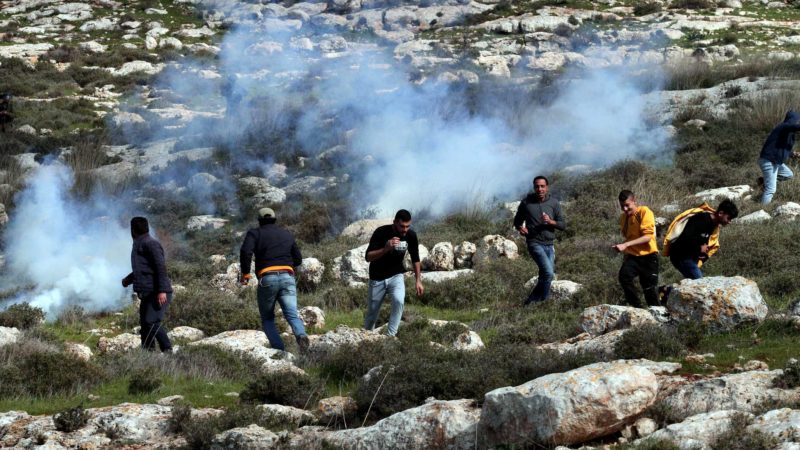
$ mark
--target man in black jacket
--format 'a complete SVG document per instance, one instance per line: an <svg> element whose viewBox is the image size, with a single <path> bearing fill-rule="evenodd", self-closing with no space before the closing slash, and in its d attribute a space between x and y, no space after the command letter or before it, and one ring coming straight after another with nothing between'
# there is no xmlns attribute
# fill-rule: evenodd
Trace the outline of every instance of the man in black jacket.
<svg viewBox="0 0 800 450"><path fill-rule="evenodd" d="M540 175L534 178L533 182L534 192L526 196L520 203L514 218L514 226L522 236L525 236L529 253L539 269L537 284L524 302L524 306L547 300L554 277L554 268L555 254L554 250L555 230L565 231L566 226L565 219L561 209L560 203L549 195L549 182L546 177Z"/></svg>
<svg viewBox="0 0 800 450"><path fill-rule="evenodd" d="M131 256L132 272L122 280L123 288L133 284L133 289L140 298L140 305L139 309L140 323L141 347L147 350L154 350L156 340L162 352L172 352L172 346L166 331L162 324L163 319L172 298L172 286L166 272L165 258L162 246L149 233L149 225L147 219L143 217L133 217L131 221L131 232L133 243Z"/></svg>
<svg viewBox="0 0 800 450"><path fill-rule="evenodd" d="M240 250L240 263L242 274L239 282L245 286L251 277L250 273L253 256L255 255L256 274L259 280L257 294L258 305L262 323L262 328L273 349L286 350L275 324L274 306L277 301L280 305L284 316L291 328L301 351L308 349L309 340L302 321L299 317L297 309L297 296L295 278L295 268L302 264L302 257L294 238L290 232L275 225L276 219L274 211L270 208L260 208L259 213L259 227L248 230Z"/></svg>
<svg viewBox="0 0 800 450"><path fill-rule="evenodd" d="M794 175L792 171L785 163L792 156L799 156L793 150L796 132L800 131L800 113L793 111L788 111L783 122L777 125L770 133L764 143L758 159L758 163L764 176L758 182L763 184L763 191L761 202L765 204L770 203L777 188L777 182L791 179Z"/></svg>

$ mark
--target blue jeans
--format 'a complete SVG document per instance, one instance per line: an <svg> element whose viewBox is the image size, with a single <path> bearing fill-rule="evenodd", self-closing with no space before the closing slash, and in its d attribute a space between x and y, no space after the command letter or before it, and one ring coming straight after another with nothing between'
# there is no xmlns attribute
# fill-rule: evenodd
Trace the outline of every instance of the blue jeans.
<svg viewBox="0 0 800 450"><path fill-rule="evenodd" d="M555 257L554 246L551 244L543 244L532 242L527 243L529 253L539 269L537 283L525 302L525 304L547 300L549 296L551 284L554 278L554 263Z"/></svg>
<svg viewBox="0 0 800 450"><path fill-rule="evenodd" d="M790 179L793 177L793 171L785 164L776 164L762 158L759 158L758 163L762 171L764 180L764 191L761 201L764 205L770 203L777 189L777 181L782 181Z"/></svg>
<svg viewBox="0 0 800 450"><path fill-rule="evenodd" d="M685 277L693 280L703 278L703 274L698 265L698 261L694 259L688 258L679 258L670 256L670 260L673 266Z"/></svg>
<svg viewBox="0 0 800 450"><path fill-rule="evenodd" d="M267 273L259 279L257 294L258 306L262 322L262 328L272 348L285 351L285 347L274 321L275 316L274 311L276 301L280 304L283 314L296 338L307 335L302 321L299 317L297 309L297 299L295 277L288 273L281 272L277 273Z"/></svg>
<svg viewBox="0 0 800 450"><path fill-rule="evenodd" d="M397 333L398 329L401 320L404 307L405 288L404 277L402 273L380 281L373 280L369 280L367 313L365 319L364 328L371 331L375 326L384 297L388 294L391 300L391 309L387 334L394 337Z"/></svg>

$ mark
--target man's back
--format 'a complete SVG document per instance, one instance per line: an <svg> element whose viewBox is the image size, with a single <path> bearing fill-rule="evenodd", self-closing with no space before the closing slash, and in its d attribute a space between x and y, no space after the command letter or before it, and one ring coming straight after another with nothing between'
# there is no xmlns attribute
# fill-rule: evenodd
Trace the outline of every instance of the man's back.
<svg viewBox="0 0 800 450"><path fill-rule="evenodd" d="M249 273L252 257L255 256L256 264L256 273L268 267L279 266L297 267L302 263L302 257L292 234L288 231L274 224L266 224L256 228L250 229L247 234L240 250L240 261L242 273Z"/></svg>

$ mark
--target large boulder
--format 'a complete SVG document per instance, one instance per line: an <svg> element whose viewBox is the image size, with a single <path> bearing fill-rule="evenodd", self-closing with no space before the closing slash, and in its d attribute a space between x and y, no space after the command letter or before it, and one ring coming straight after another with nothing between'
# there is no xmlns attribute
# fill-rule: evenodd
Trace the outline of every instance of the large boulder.
<svg viewBox="0 0 800 450"><path fill-rule="evenodd" d="M298 313L306 328L321 329L325 327L325 316L323 310L318 307L312 306L307 306L300 309Z"/></svg>
<svg viewBox="0 0 800 450"><path fill-rule="evenodd" d="M728 409L749 412L768 402L795 402L800 400L800 390L785 390L774 387L776 379L783 373L780 369L773 371L753 371L727 375L717 378L702 380L681 387L662 401L668 409L673 420L680 420L696 414Z"/></svg>
<svg viewBox="0 0 800 450"><path fill-rule="evenodd" d="M682 422L669 425L636 442L638 444L667 440L673 442L682 450L710 450L710 446L718 435L728 431L734 418L742 412L731 410L720 410L691 416Z"/></svg>
<svg viewBox="0 0 800 450"><path fill-rule="evenodd" d="M582 313L579 319L580 326L586 332L596 336L604 334L611 331L625 329L646 324L657 324L658 322L648 310L644 309L625 306L604 304L586 308Z"/></svg>
<svg viewBox="0 0 800 450"><path fill-rule="evenodd" d="M325 267L317 258L303 258L298 275L298 281L300 284L312 289L316 288L322 283Z"/></svg>
<svg viewBox="0 0 800 450"><path fill-rule="evenodd" d="M342 281L351 287L356 287L363 286L369 281L369 265L364 256L369 244L365 244L357 248L350 250L343 255L334 259L332 269L334 277Z"/></svg>
<svg viewBox="0 0 800 450"><path fill-rule="evenodd" d="M400 412L383 419L372 426L332 432L324 436L324 443L333 448L368 450L396 449L415 450L456 450L475 447L476 429L481 413L472 400L456 400L446 401L434 400L423 405Z"/></svg>
<svg viewBox="0 0 800 450"><path fill-rule="evenodd" d="M421 265L429 256L429 251L427 247L419 243L418 248L420 261ZM412 263L410 252L406 252L403 260L403 264L404 270L409 271L413 271L414 267Z"/></svg>
<svg viewBox="0 0 800 450"><path fill-rule="evenodd" d="M16 328L12 327L4 327L0 326L0 347L11 344L16 343L22 333Z"/></svg>
<svg viewBox="0 0 800 450"><path fill-rule="evenodd" d="M281 189L270 185L269 181L265 178L253 177L244 177L238 180L239 194L245 198L245 204L252 208L270 207L284 203L286 199L286 193Z"/></svg>
<svg viewBox="0 0 800 450"><path fill-rule="evenodd" d="M189 346L212 346L233 354L244 355L262 364L262 369L265 373L284 372L292 372L300 374L305 373L293 364L294 358L290 353L270 348L268 341L262 330L236 330L228 331L190 343Z"/></svg>
<svg viewBox="0 0 800 450"><path fill-rule="evenodd" d="M124 333L111 338L101 337L98 342L98 350L100 354L110 354L127 352L141 347L141 338L138 334Z"/></svg>
<svg viewBox="0 0 800 450"><path fill-rule="evenodd" d="M452 271L455 267L455 258L453 245L448 242L441 242L434 245L430 251L428 257L422 261L422 265L425 270L438 271Z"/></svg>
<svg viewBox="0 0 800 450"><path fill-rule="evenodd" d="M485 395L480 424L487 446L539 444L546 445L570 445L609 435L622 429L626 424L631 423L656 400L659 384L655 374L644 366L612 362L594 364L563 373L550 374L515 387L506 387L494 390Z"/></svg>
<svg viewBox="0 0 800 450"><path fill-rule="evenodd" d="M477 246L473 243L466 241L454 247L454 269L472 268L473 264L473 258L477 250Z"/></svg>
<svg viewBox="0 0 800 450"><path fill-rule="evenodd" d="M372 341L378 341L387 339L391 339L391 337L367 330L350 328L345 325L339 325L336 329L328 332L322 335L313 335L309 336L310 340L309 353L320 355L330 354L345 346L356 346L363 342Z"/></svg>
<svg viewBox="0 0 800 450"><path fill-rule="evenodd" d="M477 267L490 261L502 258L515 259L518 257L518 247L514 242L499 235L489 235L484 237L478 242L476 251L472 259L473 265Z"/></svg>
<svg viewBox="0 0 800 450"><path fill-rule="evenodd" d="M708 277L696 280L684 279L671 290L666 305L673 319L679 322L702 322L708 325L710 329L718 331L729 330L741 324L746 323L760 322L764 320L768 312L768 308L755 282L741 277Z"/></svg>
<svg viewBox="0 0 800 450"><path fill-rule="evenodd" d="M340 235L344 237L351 237L356 238L360 242L368 243L373 233L378 227L389 224L390 224L394 221L390 218L385 219L366 219L357 221L346 226Z"/></svg>

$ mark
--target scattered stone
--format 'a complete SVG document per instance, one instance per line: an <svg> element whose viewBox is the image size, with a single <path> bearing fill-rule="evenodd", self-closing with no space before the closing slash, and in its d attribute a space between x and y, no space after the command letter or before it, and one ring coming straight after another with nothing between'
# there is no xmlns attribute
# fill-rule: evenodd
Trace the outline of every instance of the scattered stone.
<svg viewBox="0 0 800 450"><path fill-rule="evenodd" d="M317 329L321 329L325 327L325 316L323 310L318 307L312 306L307 306L300 309L298 313L306 328Z"/></svg>
<svg viewBox="0 0 800 450"><path fill-rule="evenodd" d="M776 218L778 218L790 220L794 220L800 217L800 204L792 202L788 202L784 204L777 207L773 213Z"/></svg>
<svg viewBox="0 0 800 450"><path fill-rule="evenodd" d="M98 342L98 350L100 354L109 354L122 353L141 348L141 336L129 333L124 333L111 338L101 337Z"/></svg>
<svg viewBox="0 0 800 450"><path fill-rule="evenodd" d="M448 242L441 242L434 245L428 256L422 263L422 264L424 270L438 271L452 271L455 267L455 258L453 245Z"/></svg>
<svg viewBox="0 0 800 450"><path fill-rule="evenodd" d="M741 324L763 321L768 313L768 309L755 282L736 275L736 277L707 277L696 280L683 279L679 284L674 285L667 300L666 306L671 314L672 318L680 322L700 321L708 325L714 331L730 330Z"/></svg>
<svg viewBox="0 0 800 450"><path fill-rule="evenodd" d="M201 330L192 327L186 326L179 326L174 328L168 332L168 337L172 340L180 340L188 342L192 342L200 340L205 338L205 333Z"/></svg>
<svg viewBox="0 0 800 450"><path fill-rule="evenodd" d="M304 258L300 267L298 275L298 281L314 290L322 283L325 267L317 258Z"/></svg>
<svg viewBox="0 0 800 450"><path fill-rule="evenodd" d="M213 215L201 215L188 218L186 229L190 231L211 230L222 228L227 224L228 220L212 216Z"/></svg>
<svg viewBox="0 0 800 450"><path fill-rule="evenodd" d="M109 69L114 76L125 76L133 74L133 73L142 72L149 75L154 75L163 70L164 64L154 64L144 61L132 61L124 64L118 69Z"/></svg>
<svg viewBox="0 0 800 450"><path fill-rule="evenodd" d="M769 365L765 362L757 360L749 360L743 367L744 371L769 371Z"/></svg>
<svg viewBox="0 0 800 450"><path fill-rule="evenodd" d="M406 251L403 261L404 270L408 272L414 270L414 265L411 260L411 256L410 252ZM427 247L422 244L418 244L418 250L420 261L420 265L424 261L429 257L429 251Z"/></svg>
<svg viewBox="0 0 800 450"><path fill-rule="evenodd" d="M655 373L641 366L611 362L593 364L563 373L550 374L515 387L504 387L490 392L485 395L480 422L480 427L487 440L487 445L520 445L532 443L547 445L570 445L609 435L622 429L655 402L659 386Z"/></svg>
<svg viewBox="0 0 800 450"><path fill-rule="evenodd" d="M738 224L751 224L762 223L771 220L772 216L764 210L760 210L753 213L734 219L732 222Z"/></svg>
<svg viewBox="0 0 800 450"><path fill-rule="evenodd" d="M576 336L557 343L549 343L538 346L537 348L544 351L553 351L560 355L571 355L590 354L595 355L599 358L613 358L615 355L615 347L627 330L615 330L599 336L594 336L589 333L582 333Z"/></svg>
<svg viewBox="0 0 800 450"><path fill-rule="evenodd" d="M93 53L102 53L107 52L108 46L99 43L95 41L87 41L89 42L84 42L79 45L79 49Z"/></svg>
<svg viewBox="0 0 800 450"><path fill-rule="evenodd" d="M312 413L306 410L293 407L276 404L265 404L258 407L275 422L291 424L295 427L298 427L315 423L318 419Z"/></svg>
<svg viewBox="0 0 800 450"><path fill-rule="evenodd" d="M658 322L649 311L644 309L625 306L605 304L586 308L582 313L579 319L579 324L584 331L593 335L598 336L611 331L625 329L640 326L646 324L657 324Z"/></svg>
<svg viewBox="0 0 800 450"><path fill-rule="evenodd" d="M348 397L337 396L323 399L318 402L317 411L318 422L322 425L330 425L338 423L345 424L352 423L354 417L358 410L358 406L354 399Z"/></svg>
<svg viewBox="0 0 800 450"><path fill-rule="evenodd" d="M81 360L85 361L89 361L92 357L93 353L89 347L83 344L71 342L65 342L64 347L65 353L73 356Z"/></svg>
<svg viewBox="0 0 800 450"><path fill-rule="evenodd" d="M759 431L775 438L784 443L779 449L784 450L797 450L800 445L800 410L785 408L770 411L756 418L747 428L748 431Z"/></svg>
<svg viewBox="0 0 800 450"><path fill-rule="evenodd" d="M178 403L184 401L184 396L180 395L171 395L173 396L164 397L156 401L157 405L168 406L173 406Z"/></svg>
<svg viewBox="0 0 800 450"><path fill-rule="evenodd" d="M476 332L469 330L457 336L453 343L453 347L455 350L466 351L478 351L484 349L485 345L480 336Z"/></svg>
<svg viewBox="0 0 800 450"><path fill-rule="evenodd" d="M210 448L214 450L244 449L253 450L264 450L273 449L280 439L278 435L255 424L244 427L234 428L223 432L215 436Z"/></svg>
<svg viewBox="0 0 800 450"><path fill-rule="evenodd" d="M551 284L549 301L563 301L569 299L580 291L583 287L581 284L567 280L554 280ZM531 291L535 286L538 280L538 276L535 276L527 281L524 286L527 291Z"/></svg>
<svg viewBox="0 0 800 450"><path fill-rule="evenodd" d="M471 268L473 264L472 260L477 250L477 246L471 242L465 241L454 248L454 269L462 269Z"/></svg>
<svg viewBox="0 0 800 450"><path fill-rule="evenodd" d="M421 276L423 283L432 283L434 284L456 279L461 277L470 275L474 273L474 269L461 269L459 270L448 271L428 272L423 272ZM408 276L414 276L409 274Z"/></svg>
<svg viewBox="0 0 800 450"><path fill-rule="evenodd" d="M30 135L37 135L37 130L33 127L27 124L20 126L15 130L19 132Z"/></svg>

